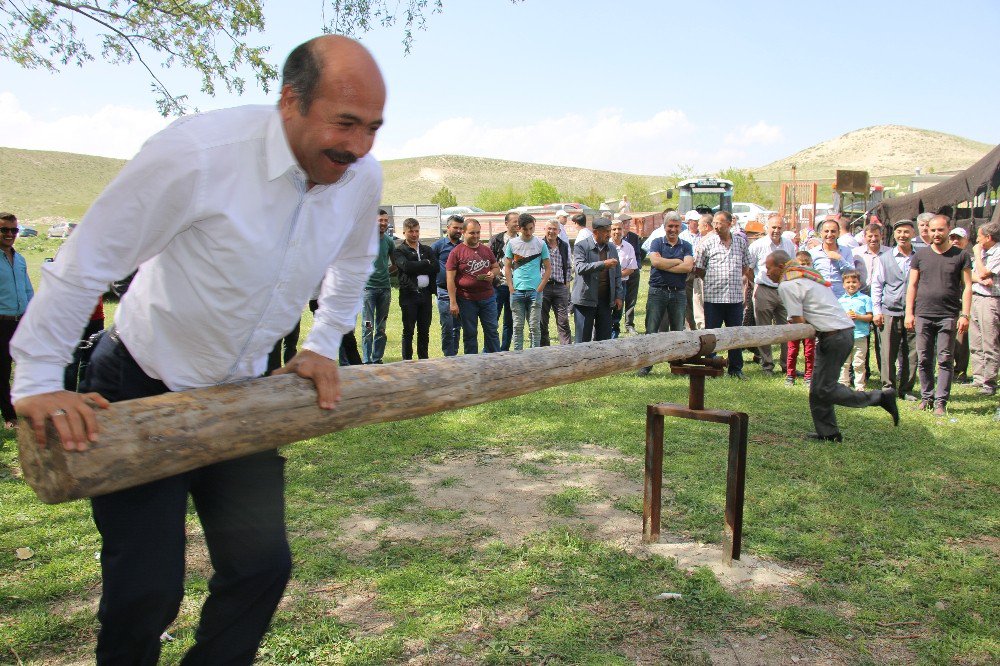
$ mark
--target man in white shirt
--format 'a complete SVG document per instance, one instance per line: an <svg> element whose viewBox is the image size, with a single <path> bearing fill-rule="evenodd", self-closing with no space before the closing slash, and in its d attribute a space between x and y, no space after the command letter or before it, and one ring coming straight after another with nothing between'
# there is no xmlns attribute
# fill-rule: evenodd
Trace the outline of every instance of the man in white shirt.
<svg viewBox="0 0 1000 666"><path fill-rule="evenodd" d="M796 249L794 243L782 237L783 223L781 214L773 213L767 217L766 234L750 244L748 251L754 272L754 287L752 299L755 325L784 325L787 320L787 314L778 292L778 285L768 277L765 264L768 256L776 250L783 250L790 256L794 256ZM774 375L774 362L771 345L760 347L761 367L765 374ZM787 344L780 344L780 371L784 375L787 363Z"/></svg>
<svg viewBox="0 0 1000 666"><path fill-rule="evenodd" d="M840 371L853 347L854 335L854 322L843 309L831 289L821 282L822 277L813 270L797 271L789 265L790 255L779 249L766 258L767 277L779 285L778 290L786 309L789 323L808 323L817 330L816 358L809 394L809 404L816 431L807 435L810 439L841 442L843 438L837 423L834 406L857 407L880 406L892 416L894 425L898 425L899 417L895 390L891 388L873 391L857 391L838 383Z"/></svg>
<svg viewBox="0 0 1000 666"><path fill-rule="evenodd" d="M587 219L585 214L579 213L573 215L571 219L576 226L577 230L577 234L574 240L574 245L588 238L593 238L593 233L587 226Z"/></svg>
<svg viewBox="0 0 1000 666"><path fill-rule="evenodd" d="M621 220L616 220L611 225L611 241L618 253L621 269L622 282L627 294L629 277L634 275L639 268L633 246L624 240L625 231ZM620 327L624 308L612 311L612 340L620 336Z"/></svg>
<svg viewBox="0 0 1000 666"><path fill-rule="evenodd" d="M277 373L296 373L315 382L320 409L333 409L339 400L338 351L342 336L353 328L378 244L378 227L374 222L383 182L379 164L368 154L381 123L386 90L377 63L358 42L339 36L323 36L295 48L284 65L278 106L242 107L183 117L150 139L97 199L54 261L44 267L40 292L11 343L17 363L14 392L19 414L30 422L42 443L48 422L54 426L65 449L80 453L99 437L93 411L115 401L248 379L263 374L269 349L294 326L318 283L323 283L314 325L302 351ZM177 614L184 589L184 532L188 494L193 497L214 569L195 640L184 663L250 664L281 597L292 565L284 525L284 461L273 449L92 499L93 517L102 537L102 593L96 663L156 663L160 648L160 636ZM100 292L140 266L116 313L116 323L95 349L80 394L61 391L63 370Z"/></svg>

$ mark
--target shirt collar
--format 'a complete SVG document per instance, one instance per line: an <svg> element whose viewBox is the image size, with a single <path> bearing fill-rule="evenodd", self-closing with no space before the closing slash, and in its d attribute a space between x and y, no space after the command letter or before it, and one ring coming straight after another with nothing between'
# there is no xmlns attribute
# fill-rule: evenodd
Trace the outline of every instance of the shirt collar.
<svg viewBox="0 0 1000 666"><path fill-rule="evenodd" d="M267 175L269 181L275 180L290 172L294 174L296 178L304 182L308 182L308 176L298 163L289 145L284 130L283 122L279 110L275 108L267 123L265 130L264 145ZM354 178L354 170L352 165L334 185L342 185Z"/></svg>
<svg viewBox="0 0 1000 666"><path fill-rule="evenodd" d="M914 251L911 245L911 251L909 255L902 254L898 245L893 247L893 255L897 257L899 256L903 256L907 258L912 258Z"/></svg>

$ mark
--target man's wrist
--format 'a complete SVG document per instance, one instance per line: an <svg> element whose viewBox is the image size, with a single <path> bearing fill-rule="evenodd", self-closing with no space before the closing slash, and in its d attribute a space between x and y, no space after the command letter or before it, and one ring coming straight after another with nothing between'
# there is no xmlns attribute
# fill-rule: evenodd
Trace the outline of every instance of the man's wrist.
<svg viewBox="0 0 1000 666"><path fill-rule="evenodd" d="M963 318L967 320L971 319L970 318L970 315L966 313L963 312L958 315L958 318Z"/></svg>

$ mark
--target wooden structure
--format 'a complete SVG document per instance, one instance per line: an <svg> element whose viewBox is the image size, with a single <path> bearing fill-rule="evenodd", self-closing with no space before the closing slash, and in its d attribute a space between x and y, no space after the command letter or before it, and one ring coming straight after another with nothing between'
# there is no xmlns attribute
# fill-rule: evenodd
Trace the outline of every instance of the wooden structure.
<svg viewBox="0 0 1000 666"><path fill-rule="evenodd" d="M744 327L653 334L577 345L343 368L341 372L342 398L336 410L319 410L312 381L294 376L282 375L116 403L98 413L101 440L85 452L66 452L59 443L54 429L49 423L46 446L39 446L30 427L19 428L20 459L25 478L43 502L54 503L103 494L163 478L211 464L344 429L411 418L517 396L555 386L578 382L707 353L703 337L713 337L715 351L779 343L814 336L811 325Z"/></svg>

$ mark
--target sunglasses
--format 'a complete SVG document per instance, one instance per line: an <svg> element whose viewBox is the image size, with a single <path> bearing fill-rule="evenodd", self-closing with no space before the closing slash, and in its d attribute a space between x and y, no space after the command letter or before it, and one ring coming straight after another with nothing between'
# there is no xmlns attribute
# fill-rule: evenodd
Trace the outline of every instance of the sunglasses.
<svg viewBox="0 0 1000 666"><path fill-rule="evenodd" d="M7 235L17 235L19 232L19 228L15 227L8 228L4 227L0 227L0 234Z"/></svg>

